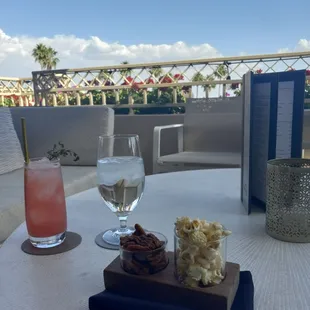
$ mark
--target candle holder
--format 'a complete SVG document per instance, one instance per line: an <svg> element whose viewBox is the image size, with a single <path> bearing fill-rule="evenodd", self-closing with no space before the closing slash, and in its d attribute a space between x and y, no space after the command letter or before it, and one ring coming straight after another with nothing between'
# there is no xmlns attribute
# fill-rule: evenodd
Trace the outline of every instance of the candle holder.
<svg viewBox="0 0 310 310"><path fill-rule="evenodd" d="M266 215L266 232L272 237L283 241L292 242L310 242L310 159L276 159L268 161L267 166L267 192Z"/></svg>

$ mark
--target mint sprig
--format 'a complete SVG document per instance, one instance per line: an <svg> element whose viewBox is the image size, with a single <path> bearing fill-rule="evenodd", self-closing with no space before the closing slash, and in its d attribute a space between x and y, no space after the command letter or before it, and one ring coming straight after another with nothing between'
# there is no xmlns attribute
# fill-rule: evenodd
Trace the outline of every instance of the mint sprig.
<svg viewBox="0 0 310 310"><path fill-rule="evenodd" d="M65 157L70 156L74 157L73 161L75 162L79 160L80 159L78 155L73 151L65 148L63 143L62 142L58 142L58 144L54 144L53 149L52 149L47 152L47 157L49 160L53 160L58 159L61 157Z"/></svg>

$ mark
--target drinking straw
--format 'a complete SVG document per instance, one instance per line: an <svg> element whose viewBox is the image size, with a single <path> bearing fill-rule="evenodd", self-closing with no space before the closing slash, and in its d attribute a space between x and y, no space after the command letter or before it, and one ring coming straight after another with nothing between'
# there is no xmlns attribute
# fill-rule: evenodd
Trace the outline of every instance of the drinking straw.
<svg viewBox="0 0 310 310"><path fill-rule="evenodd" d="M27 139L26 126L26 122L25 118L21 118L22 128L23 140L24 148L24 152L25 160L26 164L29 164L29 157L28 146Z"/></svg>

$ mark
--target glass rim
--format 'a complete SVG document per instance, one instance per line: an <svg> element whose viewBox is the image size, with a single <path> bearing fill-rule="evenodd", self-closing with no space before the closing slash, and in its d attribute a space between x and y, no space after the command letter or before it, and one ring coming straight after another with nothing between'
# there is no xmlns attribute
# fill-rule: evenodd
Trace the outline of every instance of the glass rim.
<svg viewBox="0 0 310 310"><path fill-rule="evenodd" d="M166 236L159 232L153 231L149 231L147 230L144 232L154 234L155 236L158 235L164 240L159 240L164 242L164 244L162 246L156 249L147 251L131 251L124 249L120 244L120 249L122 252L131 253L151 254L157 251L160 251L165 249L168 243L168 240Z"/></svg>
<svg viewBox="0 0 310 310"><path fill-rule="evenodd" d="M176 227L174 227L174 234L177 238L182 239L182 237L181 237L177 234ZM227 236L222 236L222 237L218 239L219 240L221 241L226 239L229 235ZM223 224L222 226L223 230L227 230L227 229ZM216 240L214 241L207 242L210 243L215 242Z"/></svg>
<svg viewBox="0 0 310 310"><path fill-rule="evenodd" d="M24 163L24 167L29 167L29 165L30 163L34 163L38 162L38 161L43 159L46 158L48 159L47 157L43 156L41 157L37 157L29 158L29 162L28 164L25 160ZM49 163L50 164L59 164L60 166L60 158L52 158L54 159L49 159ZM35 167L31 169L36 169Z"/></svg>
<svg viewBox="0 0 310 310"><path fill-rule="evenodd" d="M42 157L31 157L30 156L29 161L37 161L45 158L49 160L49 161L53 161L57 160L55 161L59 160L59 158L49 159L45 156L40 156Z"/></svg>
<svg viewBox="0 0 310 310"><path fill-rule="evenodd" d="M111 135L99 135L99 139L102 138L100 139L104 139L117 138L115 139L124 138L139 138L139 135L137 134L115 134Z"/></svg>

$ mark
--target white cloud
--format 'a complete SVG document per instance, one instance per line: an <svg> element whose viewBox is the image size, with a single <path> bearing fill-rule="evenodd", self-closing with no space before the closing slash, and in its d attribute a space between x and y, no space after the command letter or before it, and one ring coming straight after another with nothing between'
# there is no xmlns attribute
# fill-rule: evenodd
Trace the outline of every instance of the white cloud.
<svg viewBox="0 0 310 310"><path fill-rule="evenodd" d="M109 43L96 36L92 36L86 39L77 37L73 35L56 35L52 37L43 37L39 38L24 36L12 37L5 33L0 28L0 76L17 77L31 77L31 72L40 69L39 65L35 63L31 54L33 49L36 44L41 43L51 46L58 51L58 56L60 60L58 68L77 68L118 64L122 61L127 60L131 63L138 63L190 59L220 57L222 56L221 52L211 45L206 43L198 45L189 45L182 41L171 44L161 44L157 45L149 44L125 45L118 42ZM278 52L302 51L310 50L310 41L306 39L302 39L297 42L296 47L288 48L288 47L279 49ZM243 64L237 68L236 72L241 75L249 70L247 66ZM194 74L193 68L186 72L189 77ZM232 79L239 79L237 74L233 72ZM246 51L240 51L239 55L248 55ZM256 69L260 68L264 71L268 68L260 65ZM285 68L280 64L277 70L284 70ZM211 74L210 67L205 73Z"/></svg>
<svg viewBox="0 0 310 310"><path fill-rule="evenodd" d="M310 50L310 40L302 39L301 39L298 44L300 48L306 51L306 50Z"/></svg>
<svg viewBox="0 0 310 310"><path fill-rule="evenodd" d="M279 53L295 52L308 51L310 50L310 40L304 39L300 39L297 44L294 48L289 48L287 47L279 49L278 52Z"/></svg>
<svg viewBox="0 0 310 310"><path fill-rule="evenodd" d="M31 55L33 49L36 44L41 43L51 46L58 51L58 56L60 60L58 68L76 68L94 66L100 66L118 64L122 61L127 60L132 63L151 62L174 60L203 58L220 57L221 55L217 49L207 43L199 45L188 45L183 42L177 42L173 44L168 44L154 45L150 44L124 45L117 42L113 43L107 43L98 37L94 36L87 39L81 38L71 35L59 35L49 38L45 37L39 38L30 37L26 36L12 37L5 33L0 28L0 76L30 77L32 71L39 70L39 65L35 63Z"/></svg>

